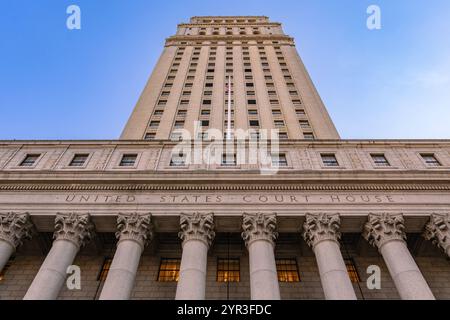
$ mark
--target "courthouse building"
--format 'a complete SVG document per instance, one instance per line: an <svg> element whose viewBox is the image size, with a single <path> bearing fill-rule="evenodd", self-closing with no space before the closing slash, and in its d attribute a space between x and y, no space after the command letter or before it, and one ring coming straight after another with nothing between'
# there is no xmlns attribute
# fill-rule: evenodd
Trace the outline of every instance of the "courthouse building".
<svg viewBox="0 0 450 320"><path fill-rule="evenodd" d="M178 26L177 33L167 39L161 56L119 140L85 141L0 141L0 299L450 299L450 140L341 140L297 52L293 39L284 33L280 25L263 16L196 17ZM279 131L270 146L278 146L269 163L244 161L233 151L220 154L220 162L193 161L188 152L173 152L187 131L194 139L187 146L203 145L202 154L208 154L209 129L227 133L228 128L251 130L248 140L260 142L259 129ZM76 287L77 265L80 271L81 287ZM400 121L409 121L406 113ZM262 170L268 166L278 170Z"/></svg>

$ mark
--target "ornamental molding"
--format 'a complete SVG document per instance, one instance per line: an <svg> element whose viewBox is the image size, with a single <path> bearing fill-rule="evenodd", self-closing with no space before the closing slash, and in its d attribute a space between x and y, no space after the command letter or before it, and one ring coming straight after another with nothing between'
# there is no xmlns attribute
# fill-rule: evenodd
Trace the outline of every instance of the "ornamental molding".
<svg viewBox="0 0 450 320"><path fill-rule="evenodd" d="M197 212L192 214L188 214L182 213L180 216L180 230L181 230L178 234L179 238L182 240L183 246L187 241L192 240L199 240L204 242L209 248L215 236L214 227L214 218L212 213L203 214Z"/></svg>
<svg viewBox="0 0 450 320"><path fill-rule="evenodd" d="M9 243L15 250L21 245L25 239L31 239L32 235L35 231L33 223L31 221L29 213L21 213L10 212L6 213L0 213L0 239Z"/></svg>
<svg viewBox="0 0 450 320"><path fill-rule="evenodd" d="M140 215L142 214L134 213L129 214L119 213L117 219L117 231L115 234L117 239L119 239L119 243L125 240L129 240L137 242L141 246L142 250L148 245L153 238L153 227L151 221L151 213Z"/></svg>
<svg viewBox="0 0 450 320"><path fill-rule="evenodd" d="M242 227L243 231L241 235L247 247L249 247L252 242L259 240L269 241L274 247L276 238L278 237L278 233L276 231L277 223L276 218L276 214L270 214L258 213L254 214L248 213L244 213Z"/></svg>
<svg viewBox="0 0 450 320"><path fill-rule="evenodd" d="M91 220L90 214L80 214L71 212L73 213L57 213L55 219L55 229L53 237L55 241L60 240L66 240L71 242L75 244L78 248L82 247L94 237L95 233L94 234L95 227Z"/></svg>
<svg viewBox="0 0 450 320"><path fill-rule="evenodd" d="M322 241L334 241L339 244L339 241L341 237L340 228L340 219L339 214L335 213L336 214L323 213L315 214L311 214L307 213L305 219L303 226L303 237L306 242L313 250L315 246Z"/></svg>
<svg viewBox="0 0 450 320"><path fill-rule="evenodd" d="M385 244L391 241L405 241L406 238L403 214L399 213L382 213L378 214L370 213L368 217L368 220L364 226L363 237L372 245L379 249Z"/></svg>
<svg viewBox="0 0 450 320"><path fill-rule="evenodd" d="M265 185L266 184L249 185L240 185L237 181L236 185L219 185L215 184L209 185L182 185L140 184L6 184L0 185L0 190L5 191L95 191L99 190L108 191L133 191L158 190L163 191L192 190L196 191L219 190L229 191L238 190L272 191L284 190L339 191L356 191L360 190L365 191L420 191L424 190L437 191L446 191L450 190L450 184L446 183L438 184L400 184L396 183L392 184L315 184Z"/></svg>
<svg viewBox="0 0 450 320"><path fill-rule="evenodd" d="M433 213L430 217L430 221L426 224L425 229L423 235L426 240L430 240L434 245L443 250L450 258L450 214L439 214Z"/></svg>

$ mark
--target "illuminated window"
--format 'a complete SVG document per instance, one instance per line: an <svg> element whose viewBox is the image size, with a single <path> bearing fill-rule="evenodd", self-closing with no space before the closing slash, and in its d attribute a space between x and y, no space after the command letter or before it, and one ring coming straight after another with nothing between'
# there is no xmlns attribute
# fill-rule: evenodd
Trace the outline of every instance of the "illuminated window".
<svg viewBox="0 0 450 320"><path fill-rule="evenodd" d="M227 258L218 258L217 265L217 282L239 282L240 280L240 262L239 258L225 259Z"/></svg>
<svg viewBox="0 0 450 320"><path fill-rule="evenodd" d="M277 269L278 279L281 282L300 282L300 278L298 268L297 262L295 258L291 258L289 259L276 259L276 265Z"/></svg>
<svg viewBox="0 0 450 320"><path fill-rule="evenodd" d="M97 281L105 281L107 276L110 269L111 264L112 262L112 258L105 258L105 259L103 263L102 267L99 274L97 278Z"/></svg>
<svg viewBox="0 0 450 320"><path fill-rule="evenodd" d="M352 282L360 282L361 280L356 268L354 261L350 258L345 258L347 259L344 259L348 274Z"/></svg>
<svg viewBox="0 0 450 320"><path fill-rule="evenodd" d="M171 282L178 281L181 261L181 259L173 258L162 258L160 264L160 266L158 276L158 281L165 282Z"/></svg>
<svg viewBox="0 0 450 320"><path fill-rule="evenodd" d="M13 255L7 262L3 268L0 273L0 282L4 280L5 279L5 275L7 271L10 267L11 266L14 259Z"/></svg>

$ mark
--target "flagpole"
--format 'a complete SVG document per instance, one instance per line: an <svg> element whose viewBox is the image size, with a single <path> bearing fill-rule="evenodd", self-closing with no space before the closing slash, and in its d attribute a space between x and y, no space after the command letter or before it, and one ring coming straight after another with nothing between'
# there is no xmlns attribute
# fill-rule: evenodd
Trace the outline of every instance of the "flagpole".
<svg viewBox="0 0 450 320"><path fill-rule="evenodd" d="M228 114L227 133L227 139L230 140L231 138L231 78L232 77L228 76Z"/></svg>

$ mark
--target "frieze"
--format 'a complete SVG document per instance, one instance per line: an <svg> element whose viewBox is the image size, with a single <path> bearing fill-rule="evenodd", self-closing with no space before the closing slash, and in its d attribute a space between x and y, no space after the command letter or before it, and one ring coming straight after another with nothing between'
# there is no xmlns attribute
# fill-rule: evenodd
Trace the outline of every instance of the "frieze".
<svg viewBox="0 0 450 320"><path fill-rule="evenodd" d="M450 204L450 195L420 193L410 194L377 192L373 193L365 193L357 192L353 193L345 192L322 193L318 192L223 192L220 193L204 191L205 192L156 192L122 193L118 192L104 193L90 193L82 192L67 193L63 192L45 193L40 192L20 193L0 193L0 204L20 203L77 204L102 204L115 205L140 204L163 205L188 205L203 204L208 205L229 204L252 205L250 204L271 205L281 204L285 205L312 204L351 205L404 204L425 203Z"/></svg>

